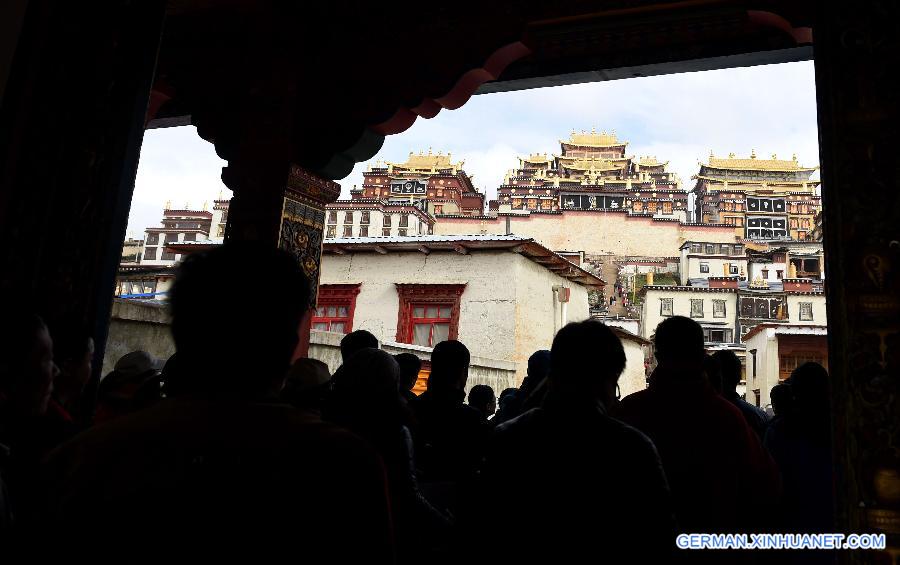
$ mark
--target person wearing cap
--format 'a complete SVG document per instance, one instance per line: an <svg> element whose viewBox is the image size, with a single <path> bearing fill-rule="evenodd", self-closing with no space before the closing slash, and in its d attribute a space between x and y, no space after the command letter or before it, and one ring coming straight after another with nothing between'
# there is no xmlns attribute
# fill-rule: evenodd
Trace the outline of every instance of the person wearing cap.
<svg viewBox="0 0 900 565"><path fill-rule="evenodd" d="M101 380L99 387L95 423L99 424L153 405L161 399L160 361L145 351L138 350L128 353L120 358L112 371Z"/></svg>

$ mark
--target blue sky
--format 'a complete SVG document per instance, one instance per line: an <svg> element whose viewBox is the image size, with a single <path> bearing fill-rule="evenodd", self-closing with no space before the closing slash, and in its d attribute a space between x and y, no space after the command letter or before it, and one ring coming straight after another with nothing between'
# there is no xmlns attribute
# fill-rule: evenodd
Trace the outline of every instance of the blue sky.
<svg viewBox="0 0 900 565"><path fill-rule="evenodd" d="M707 159L711 150L720 157L732 152L746 157L753 148L760 157L790 158L795 152L803 165L818 166L818 148L813 63L804 62L661 76L475 96L459 110L441 112L431 120L419 119L408 131L387 138L381 151L370 163L359 163L347 178L340 180L346 196L351 186L361 184L364 169L378 159L402 163L411 151L451 151L454 161L465 160L465 170L474 177L474 184L492 196L507 170L517 165L516 157L533 152L558 153L560 139L567 138L572 129L615 130L620 139L629 140L628 155L654 155L681 176L685 190L693 186L689 178L698 171L698 161ZM231 196L219 178L225 162L218 158L210 144L200 139L192 127L148 131L145 135L127 232L129 237L141 237L145 227L157 225L167 199L177 206L199 207L221 194Z"/></svg>

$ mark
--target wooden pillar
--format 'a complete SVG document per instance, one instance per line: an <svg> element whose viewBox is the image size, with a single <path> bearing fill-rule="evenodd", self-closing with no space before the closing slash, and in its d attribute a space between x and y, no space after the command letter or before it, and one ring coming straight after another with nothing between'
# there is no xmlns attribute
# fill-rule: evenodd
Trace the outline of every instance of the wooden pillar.
<svg viewBox="0 0 900 565"><path fill-rule="evenodd" d="M296 165L274 162L259 155L259 159L243 160L237 165L230 164L223 170L222 181L235 192L229 209L226 240L249 240L266 242L292 253L309 279L313 291L309 309L315 308L321 260L325 218L325 205L337 199L341 188L336 182L319 178ZM308 350L311 315L308 315L301 326L301 341L294 358L305 356Z"/></svg>
<svg viewBox="0 0 900 565"><path fill-rule="evenodd" d="M838 523L835 532L886 532L895 563L900 551L900 319L900 175L897 164L900 153L900 101L893 74L900 61L900 22L895 4L866 0L854 3L818 3L814 41L826 247L830 366L832 381ZM885 556L862 552L839 552L845 562L892 562Z"/></svg>
<svg viewBox="0 0 900 565"><path fill-rule="evenodd" d="M93 328L96 346L95 372L99 372L103 358L117 270L120 261L149 96L165 13L165 1L116 0L105 2L59 2L32 0L27 9L0 108L0 231L2 271L0 289L6 301L31 305L52 324L65 318Z"/></svg>

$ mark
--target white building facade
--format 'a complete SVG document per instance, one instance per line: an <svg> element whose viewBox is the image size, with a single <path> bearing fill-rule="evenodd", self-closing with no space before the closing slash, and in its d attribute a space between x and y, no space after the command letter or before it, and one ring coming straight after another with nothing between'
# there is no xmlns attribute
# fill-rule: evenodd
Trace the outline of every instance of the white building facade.
<svg viewBox="0 0 900 565"><path fill-rule="evenodd" d="M530 239L516 236L422 236L412 237L326 239L324 244L317 313L313 320L313 330L347 332L358 329L370 330L381 342L405 343L430 348L444 339L458 339L467 345L474 356L515 362L518 383L525 377L528 357L536 350L549 349L556 331L566 323L589 318L588 291L603 287L603 281Z"/></svg>

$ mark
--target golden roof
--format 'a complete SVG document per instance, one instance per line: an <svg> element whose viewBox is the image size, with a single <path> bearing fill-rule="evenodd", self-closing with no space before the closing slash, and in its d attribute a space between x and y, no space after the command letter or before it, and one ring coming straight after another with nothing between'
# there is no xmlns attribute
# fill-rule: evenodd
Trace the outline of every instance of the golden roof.
<svg viewBox="0 0 900 565"><path fill-rule="evenodd" d="M743 170L789 171L808 171L815 170L817 167L803 167L798 163L796 154L794 154L791 160L778 159L776 154L773 154L771 159L758 159L754 149L749 158L736 158L734 153L730 153L727 158L718 158L713 156L712 151L710 154L708 167L724 169Z"/></svg>
<svg viewBox="0 0 900 565"><path fill-rule="evenodd" d="M582 131L580 134L573 130L568 141L560 140L560 143L565 144L594 147L605 147L627 145L628 141L620 141L617 137L615 131L607 133L606 130L598 133L594 128L589 132Z"/></svg>
<svg viewBox="0 0 900 565"><path fill-rule="evenodd" d="M434 155L430 149L427 154L421 151L417 154L410 152L406 162L400 163L386 162L386 165L395 168L399 168L418 171L429 171L441 169L453 169L454 171L462 168L464 161L456 163L451 162L451 153L443 154L440 152Z"/></svg>
<svg viewBox="0 0 900 565"><path fill-rule="evenodd" d="M551 158L548 157L547 153L533 153L526 157L520 157L519 159L524 162L537 163L543 163L550 162Z"/></svg>
<svg viewBox="0 0 900 565"><path fill-rule="evenodd" d="M668 165L668 161L664 162L658 161L656 156L642 156L636 161L638 165L645 166L653 166Z"/></svg>

